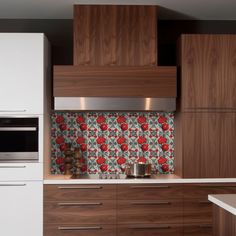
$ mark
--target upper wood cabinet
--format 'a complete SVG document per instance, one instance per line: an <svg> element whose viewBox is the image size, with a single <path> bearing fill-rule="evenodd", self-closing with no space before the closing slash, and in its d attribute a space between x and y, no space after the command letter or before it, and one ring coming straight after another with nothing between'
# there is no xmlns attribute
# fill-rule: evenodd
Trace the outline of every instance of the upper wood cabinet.
<svg viewBox="0 0 236 236"><path fill-rule="evenodd" d="M157 6L144 6L98 5L74 5L74 65L103 66L150 66L157 65Z"/></svg>
<svg viewBox="0 0 236 236"><path fill-rule="evenodd" d="M181 104L182 110L188 111L193 110L204 110L208 109L221 110L236 110L236 35L182 35L179 44L179 64L181 72Z"/></svg>

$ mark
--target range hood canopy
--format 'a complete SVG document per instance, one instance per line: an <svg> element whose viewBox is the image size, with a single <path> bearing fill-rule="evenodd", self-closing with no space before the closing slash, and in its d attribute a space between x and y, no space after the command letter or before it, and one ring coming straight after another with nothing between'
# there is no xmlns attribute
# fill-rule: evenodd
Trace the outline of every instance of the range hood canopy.
<svg viewBox="0 0 236 236"><path fill-rule="evenodd" d="M74 66L54 66L54 86L55 110L114 111L174 111L176 107L176 67L157 67L157 6L93 6L76 5L74 8Z"/></svg>

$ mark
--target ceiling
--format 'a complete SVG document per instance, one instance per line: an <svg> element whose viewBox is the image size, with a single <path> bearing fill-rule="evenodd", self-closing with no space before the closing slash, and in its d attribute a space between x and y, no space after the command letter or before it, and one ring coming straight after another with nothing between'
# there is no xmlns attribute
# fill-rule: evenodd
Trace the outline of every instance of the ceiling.
<svg viewBox="0 0 236 236"><path fill-rule="evenodd" d="M0 18L11 19L71 19L73 14L73 4L114 4L133 5L137 4L142 5L157 5L161 6L160 17L162 19L189 19L212 20L236 20L236 0L109 0L41 0L0 0Z"/></svg>

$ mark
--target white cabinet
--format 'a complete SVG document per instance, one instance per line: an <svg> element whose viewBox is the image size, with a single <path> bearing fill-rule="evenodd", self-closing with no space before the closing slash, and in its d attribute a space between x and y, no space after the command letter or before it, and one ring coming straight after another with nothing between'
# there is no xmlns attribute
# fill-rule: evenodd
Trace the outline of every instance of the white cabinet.
<svg viewBox="0 0 236 236"><path fill-rule="evenodd" d="M38 33L0 33L0 114L43 114L44 109L45 89L47 81L48 69L48 54L48 44L44 34Z"/></svg>
<svg viewBox="0 0 236 236"><path fill-rule="evenodd" d="M43 180L43 163L0 163L0 181L20 181L18 180L24 181ZM1 200L1 195L0 197L0 202Z"/></svg>
<svg viewBox="0 0 236 236"><path fill-rule="evenodd" d="M4 236L43 236L43 226L42 228L43 220L43 185L42 181L36 181L34 182L0 182L0 234Z"/></svg>

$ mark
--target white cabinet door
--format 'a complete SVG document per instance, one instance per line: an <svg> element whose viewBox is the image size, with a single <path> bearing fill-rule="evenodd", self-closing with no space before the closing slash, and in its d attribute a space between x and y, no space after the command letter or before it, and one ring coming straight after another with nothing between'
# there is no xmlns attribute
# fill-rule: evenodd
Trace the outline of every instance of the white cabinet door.
<svg viewBox="0 0 236 236"><path fill-rule="evenodd" d="M42 181L34 182L0 182L0 235L7 236L43 236L43 225L42 221L43 217L43 185Z"/></svg>
<svg viewBox="0 0 236 236"><path fill-rule="evenodd" d="M20 33L0 33L0 115L5 113L8 114L43 114L43 89L44 67L44 34Z"/></svg>

